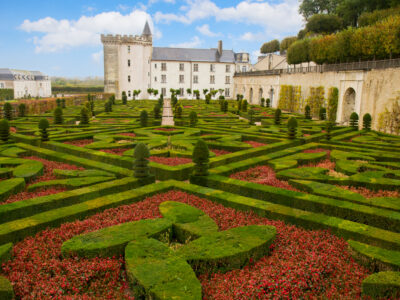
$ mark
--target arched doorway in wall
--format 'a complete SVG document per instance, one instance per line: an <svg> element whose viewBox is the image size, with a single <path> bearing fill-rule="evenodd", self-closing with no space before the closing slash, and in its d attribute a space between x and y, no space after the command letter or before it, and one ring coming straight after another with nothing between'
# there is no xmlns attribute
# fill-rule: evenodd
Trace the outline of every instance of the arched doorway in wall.
<svg viewBox="0 0 400 300"><path fill-rule="evenodd" d="M269 92L270 106L273 107L274 92L274 88L273 90L272 86Z"/></svg>
<svg viewBox="0 0 400 300"><path fill-rule="evenodd" d="M356 91L352 88L348 88L345 93L344 96L342 104L342 123L344 124L348 124L350 119L350 115L355 111L355 109Z"/></svg>
<svg viewBox="0 0 400 300"><path fill-rule="evenodd" d="M263 99L263 90L261 87L259 90L259 98L258 96L259 105L261 102L262 97Z"/></svg>
<svg viewBox="0 0 400 300"><path fill-rule="evenodd" d="M250 92L249 97L250 104L253 104L253 88L250 88Z"/></svg>

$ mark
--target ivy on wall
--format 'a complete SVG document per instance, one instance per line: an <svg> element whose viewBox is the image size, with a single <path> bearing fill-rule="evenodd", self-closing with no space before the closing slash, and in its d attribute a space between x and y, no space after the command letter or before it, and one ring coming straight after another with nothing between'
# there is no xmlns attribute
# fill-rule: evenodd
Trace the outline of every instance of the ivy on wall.
<svg viewBox="0 0 400 300"><path fill-rule="evenodd" d="M325 90L323 86L319 86L321 87L310 87L310 95L308 99L307 100L307 105L309 105L311 110L311 114L314 118L319 116L319 111L321 107L325 107L325 97L324 99L325 94Z"/></svg>
<svg viewBox="0 0 400 300"><path fill-rule="evenodd" d="M400 92L399 94L396 98L392 99L391 104L392 104L390 110L386 107L384 112L379 114L378 119L378 130L386 132L387 133L400 135Z"/></svg>
<svg viewBox="0 0 400 300"><path fill-rule="evenodd" d="M301 106L302 97L301 96L301 86L283 85L280 88L280 94L278 107L283 110L289 111L292 112L298 112Z"/></svg>
<svg viewBox="0 0 400 300"><path fill-rule="evenodd" d="M327 112L328 120L331 122L336 122L337 111L338 103L339 92L338 88L334 87L331 87L329 90L328 95Z"/></svg>

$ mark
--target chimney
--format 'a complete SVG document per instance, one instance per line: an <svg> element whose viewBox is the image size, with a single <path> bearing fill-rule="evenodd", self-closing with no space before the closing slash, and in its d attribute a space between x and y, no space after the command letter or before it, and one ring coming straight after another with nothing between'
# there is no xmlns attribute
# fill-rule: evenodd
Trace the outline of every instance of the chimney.
<svg viewBox="0 0 400 300"><path fill-rule="evenodd" d="M218 40L218 50L219 56L222 56L223 47L223 43L221 39L219 42Z"/></svg>

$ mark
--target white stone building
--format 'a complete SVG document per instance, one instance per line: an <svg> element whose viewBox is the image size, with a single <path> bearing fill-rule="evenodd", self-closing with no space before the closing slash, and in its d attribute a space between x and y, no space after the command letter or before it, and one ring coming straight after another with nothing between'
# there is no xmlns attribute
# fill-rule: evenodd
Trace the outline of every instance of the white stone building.
<svg viewBox="0 0 400 300"><path fill-rule="evenodd" d="M141 36L102 35L101 40L104 47L104 72L105 92L114 93L119 99L124 90L129 99L133 99L133 90L142 90L139 99L150 99L151 97L147 92L148 88L156 89L166 97L171 97L170 89L181 89L181 98L191 98L192 96L187 94L187 89L199 91L202 98L204 97L203 90L223 90L223 95L228 98L233 98L233 77L235 73L249 70L250 64L248 53L235 53L231 50L223 50L222 40L218 44L218 48L208 49L199 49L152 47L152 34L147 21Z"/></svg>
<svg viewBox="0 0 400 300"><path fill-rule="evenodd" d="M23 98L28 96L35 97L51 97L51 83L50 78L46 75L38 71L31 71L8 69L0 69L0 89L14 89L14 99Z"/></svg>

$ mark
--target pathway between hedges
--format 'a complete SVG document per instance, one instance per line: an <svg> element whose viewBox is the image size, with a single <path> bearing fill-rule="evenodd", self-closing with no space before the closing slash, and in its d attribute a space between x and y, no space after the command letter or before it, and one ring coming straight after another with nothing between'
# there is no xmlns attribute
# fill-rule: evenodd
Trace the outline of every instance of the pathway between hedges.
<svg viewBox="0 0 400 300"><path fill-rule="evenodd" d="M162 121L161 125L164 126L174 126L174 119L172 110L171 106L171 102L170 99L165 99L164 101L163 108Z"/></svg>

